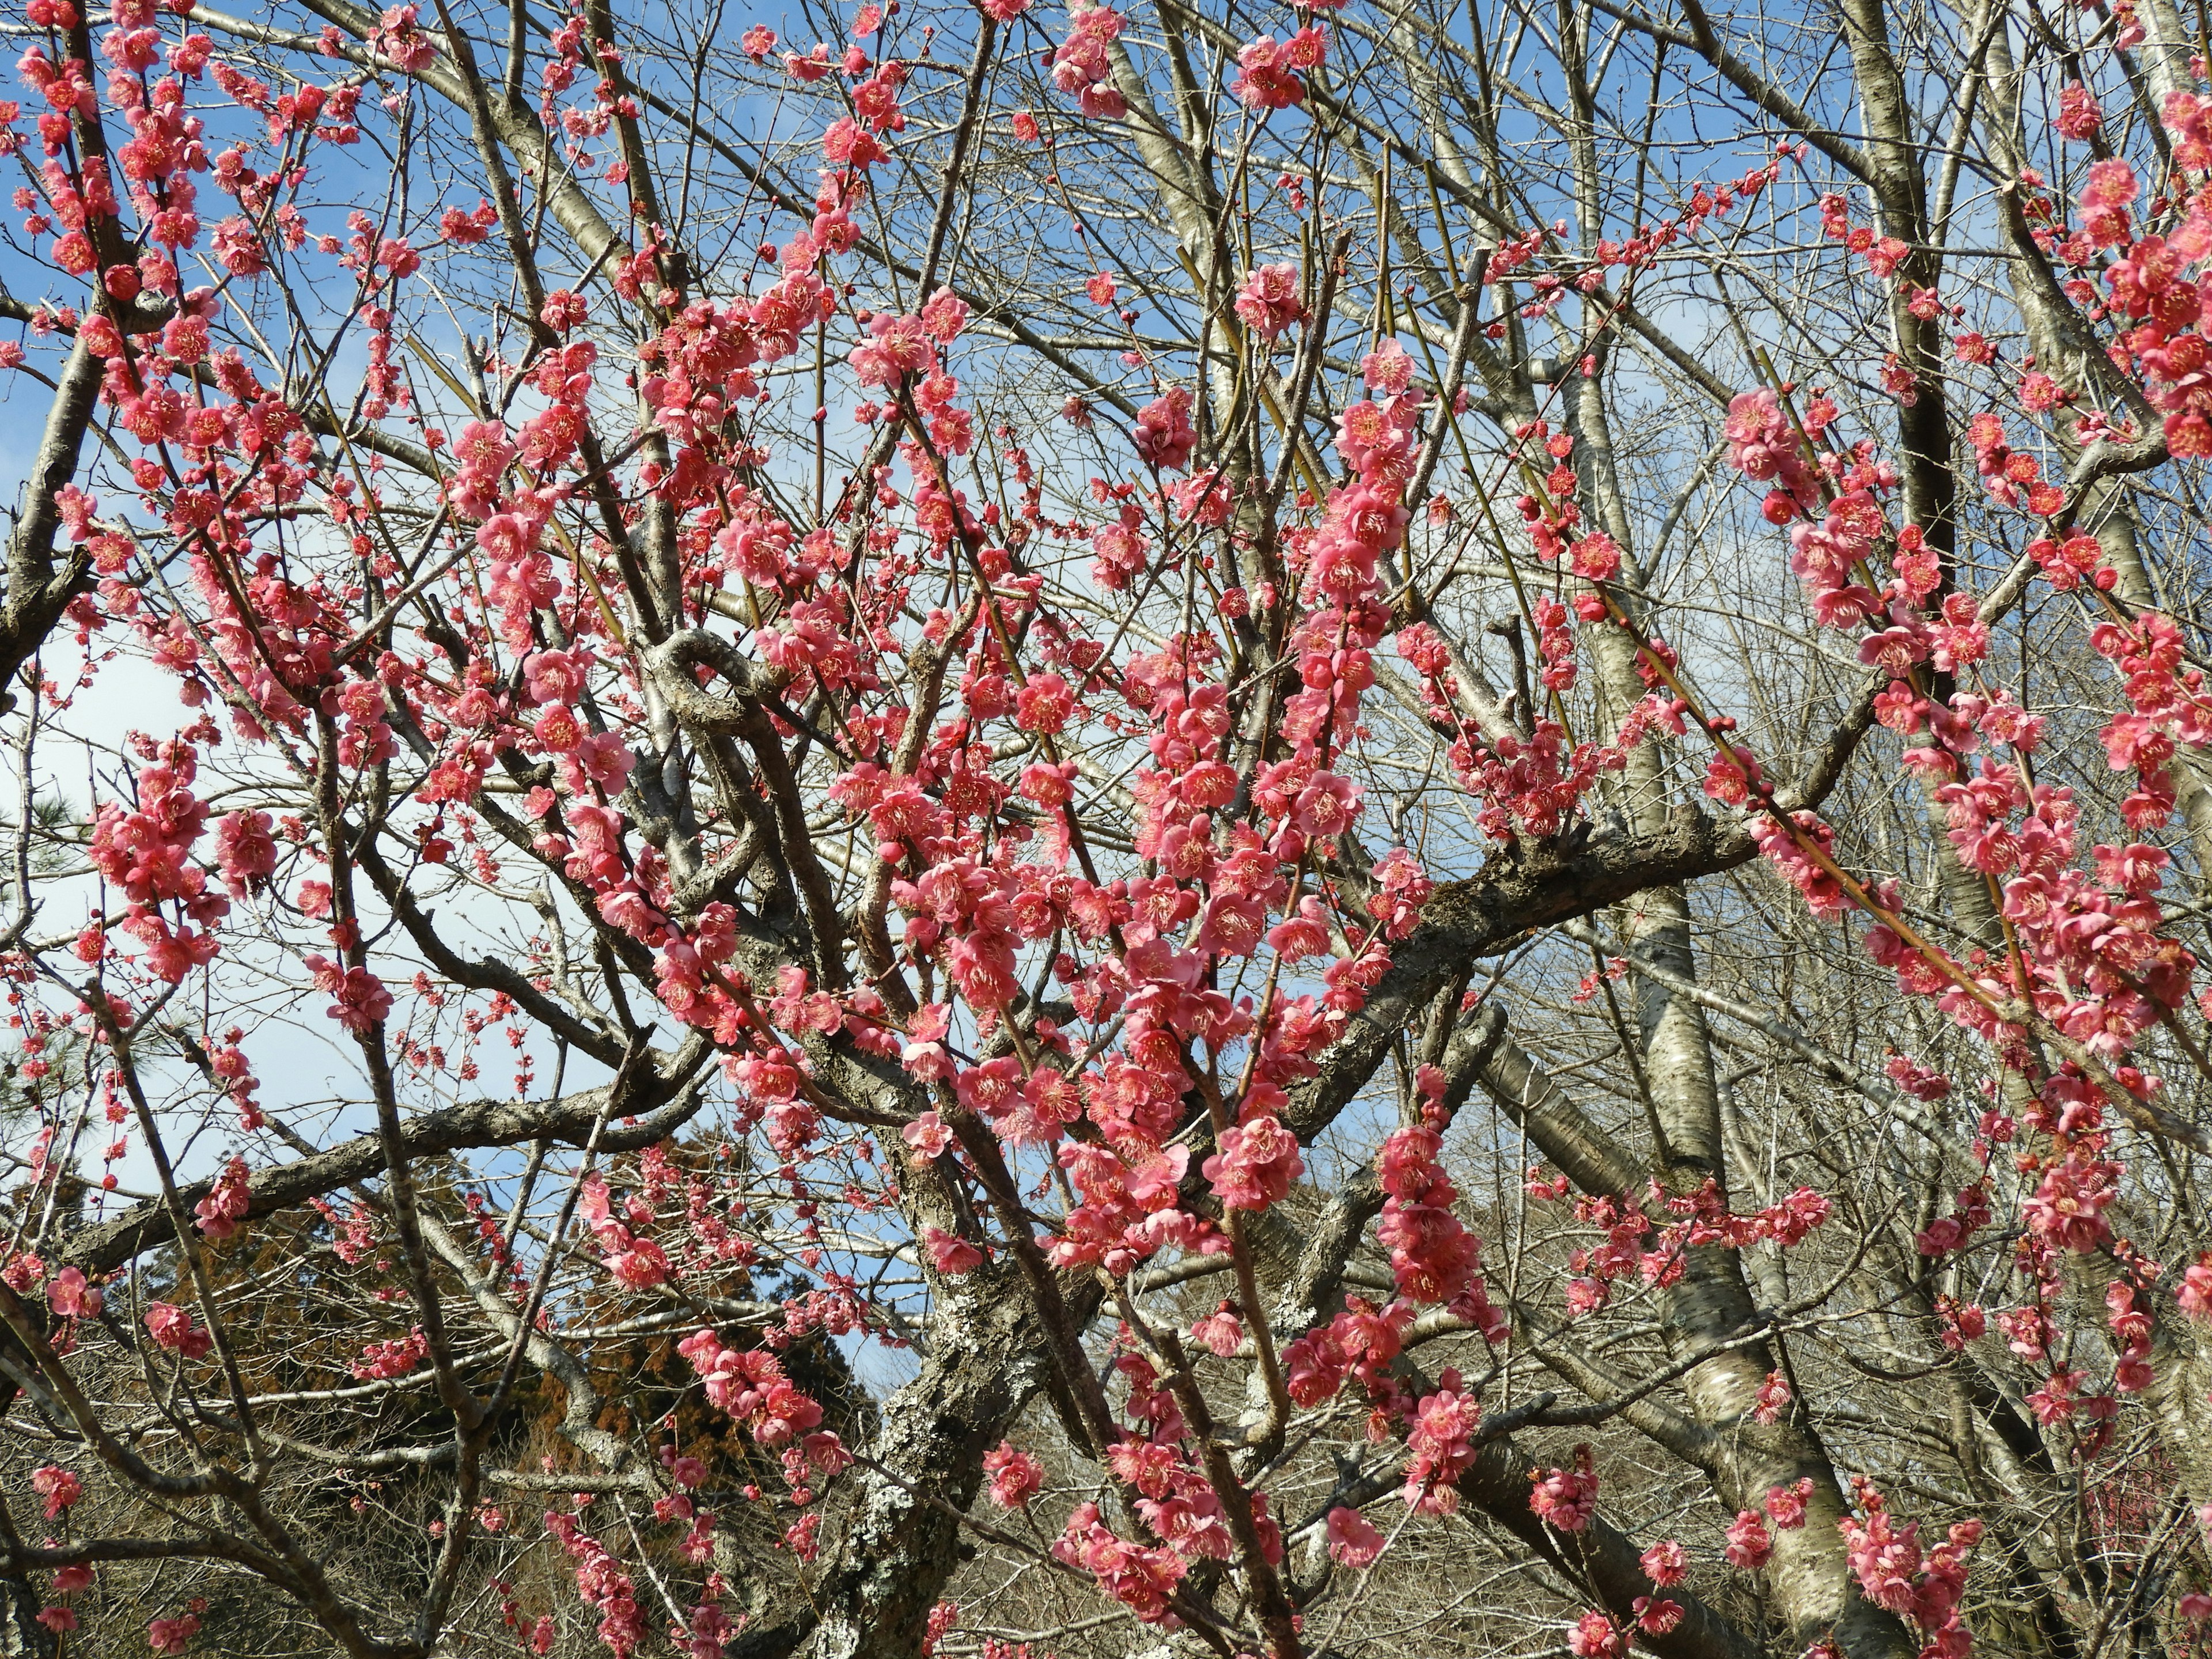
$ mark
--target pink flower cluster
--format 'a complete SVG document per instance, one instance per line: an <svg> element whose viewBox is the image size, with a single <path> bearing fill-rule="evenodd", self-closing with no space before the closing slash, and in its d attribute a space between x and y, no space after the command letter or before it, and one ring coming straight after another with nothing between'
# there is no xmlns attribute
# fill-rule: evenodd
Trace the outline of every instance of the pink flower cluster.
<svg viewBox="0 0 2212 1659"><path fill-rule="evenodd" d="M1381 1556L1387 1540L1382 1534L1359 1511L1342 1505L1331 1509L1326 1521L1327 1548L1331 1558L1340 1565L1355 1570L1364 1570Z"/></svg>
<svg viewBox="0 0 2212 1659"><path fill-rule="evenodd" d="M1379 1310L1361 1297L1347 1296L1345 1309L1328 1324L1304 1334L1285 1349L1283 1355L1289 1396L1300 1406L1313 1407L1335 1396L1348 1376L1357 1378L1377 1400L1395 1402L1399 1396L1388 1371L1403 1348L1403 1340L1415 1316L1414 1305L1401 1297Z"/></svg>
<svg viewBox="0 0 2212 1659"><path fill-rule="evenodd" d="M1425 1121L1397 1129L1387 1139L1376 1160L1376 1175L1386 1195L1377 1229L1378 1240L1388 1249L1401 1295L1415 1303L1451 1303L1464 1296L1480 1302L1483 1316L1491 1313L1478 1281L1479 1243L1451 1212L1458 1192L1437 1159L1442 1146L1441 1075L1425 1066L1424 1090L1429 1103ZM1502 1334L1502 1319L1476 1316L1479 1324Z"/></svg>
<svg viewBox="0 0 2212 1659"><path fill-rule="evenodd" d="M1091 118L1115 119L1127 112L1127 99L1112 86L1109 48L1120 36L1124 21L1121 14L1103 4L1071 4L1069 35L1052 55L1051 66L1054 86L1064 94L1078 96L1083 114Z"/></svg>
<svg viewBox="0 0 2212 1659"><path fill-rule="evenodd" d="M171 1618L156 1618L149 1621L148 1628L149 1646L155 1655L180 1656L187 1652L191 1638L199 1632L200 1620L196 1614L187 1612Z"/></svg>
<svg viewBox="0 0 2212 1659"><path fill-rule="evenodd" d="M1283 1558L1279 1528L1268 1513L1265 1494L1220 1491L1164 1435L1181 1431L1162 1420L1161 1437L1151 1439L1125 1438L1109 1449L1107 1464L1114 1474L1134 1497L1133 1507L1150 1531L1186 1561L1230 1559L1236 1547L1223 1504L1227 1501L1249 1501L1254 1528L1265 1559L1278 1565Z"/></svg>
<svg viewBox="0 0 2212 1659"><path fill-rule="evenodd" d="M1097 1504L1086 1502L1077 1506L1050 1548L1055 1559L1091 1571L1102 1589L1146 1622L1171 1626L1176 1622L1170 1603L1189 1566L1182 1556L1171 1548L1139 1544L1121 1538L1102 1522Z"/></svg>
<svg viewBox="0 0 2212 1659"><path fill-rule="evenodd" d="M595 1170L584 1179L580 1195L580 1213L600 1243L606 1267L617 1281L633 1288L647 1288L662 1284L669 1279L672 1267L661 1245L639 1230L652 1224L653 1206L641 1194L629 1200L623 1217L617 1217L605 1178Z"/></svg>
<svg viewBox="0 0 2212 1659"><path fill-rule="evenodd" d="M231 909L228 898L209 888L204 870L191 857L206 824L206 809L191 789L198 758L189 744L167 744L162 761L142 767L137 775L137 808L131 811L112 802L102 804L94 819L89 852L92 866L125 896L131 908L123 925L149 948L144 964L155 975L173 986L213 959L219 947L209 929ZM184 917L173 924L158 913L164 902L175 903ZM232 860L226 860L225 874L229 877Z"/></svg>
<svg viewBox="0 0 2212 1659"><path fill-rule="evenodd" d="M82 1499L83 1489L82 1480L72 1472L54 1465L44 1465L33 1470L30 1479L31 1490L44 1504L44 1516L50 1521L59 1517Z"/></svg>
<svg viewBox="0 0 2212 1659"><path fill-rule="evenodd" d="M195 1206L195 1222L199 1230L209 1237L220 1242L231 1237L247 1214L250 1207L249 1171L243 1158L234 1154L208 1194Z"/></svg>
<svg viewBox="0 0 2212 1659"><path fill-rule="evenodd" d="M1605 1613L1594 1610L1584 1613L1568 1630L1565 1645L1576 1659L1626 1659L1630 1650L1629 1634Z"/></svg>
<svg viewBox="0 0 2212 1659"><path fill-rule="evenodd" d="M1860 1516L1844 1516L1838 1522L1850 1565L1867 1599L1890 1612L1911 1618L1929 1637L1929 1650L1935 1659L1964 1659L1972 1640L1956 1612L1966 1589L1968 1557L1984 1531L1981 1522L1971 1520L1951 1525L1944 1542L1923 1551L1915 1522L1899 1527L1887 1511L1882 1494L1863 1477L1854 1477L1852 1484Z"/></svg>
<svg viewBox="0 0 2212 1659"><path fill-rule="evenodd" d="M359 1358L349 1368L354 1377L362 1380L396 1379L411 1373L428 1355L428 1341L421 1328L415 1328L404 1338L368 1343Z"/></svg>
<svg viewBox="0 0 2212 1659"><path fill-rule="evenodd" d="M985 1454L982 1466L988 1480L990 1498L1000 1509L1024 1509L1042 1487L1044 1470L1036 1458L1003 1441L998 1447Z"/></svg>
<svg viewBox="0 0 2212 1659"><path fill-rule="evenodd" d="M1583 1531L1595 1512L1601 1482L1595 1471L1592 1450L1587 1444L1576 1447L1572 1468L1554 1468L1547 1471L1531 1470L1530 1511L1549 1526L1563 1533Z"/></svg>
<svg viewBox="0 0 2212 1659"><path fill-rule="evenodd" d="M1410 1455L1402 1495L1407 1504L1426 1513L1451 1514L1458 1508L1459 1494L1453 1483L1473 1464L1478 1449L1474 1437L1480 1425L1480 1405L1472 1391L1463 1390L1455 1371L1446 1370L1437 1391L1422 1398L1415 1407L1406 1439Z"/></svg>
<svg viewBox="0 0 2212 1659"><path fill-rule="evenodd" d="M143 1319L148 1331L159 1346L191 1361L204 1358L212 1349L212 1338L208 1331L198 1327L192 1316L186 1310L165 1303L156 1302L149 1304Z"/></svg>
<svg viewBox="0 0 2212 1659"><path fill-rule="evenodd" d="M702 1380L711 1404L746 1427L762 1445L779 1445L813 1428L822 1421L822 1407L790 1381L775 1355L761 1349L737 1350L724 1346L712 1329L702 1329L677 1346Z"/></svg>
<svg viewBox="0 0 2212 1659"><path fill-rule="evenodd" d="M71 1266L55 1273L47 1282L47 1297L50 1307L63 1319L97 1318L104 1305L103 1291L89 1284L82 1271Z"/></svg>
<svg viewBox="0 0 2212 1659"><path fill-rule="evenodd" d="M1255 332L1271 343L1307 314L1300 293L1301 283L1297 267L1285 263L1257 267L1248 274L1235 299L1234 308L1238 318Z"/></svg>
<svg viewBox="0 0 2212 1659"><path fill-rule="evenodd" d="M1277 42L1272 35L1263 34L1239 47L1237 57L1239 71L1230 89L1248 108L1267 112L1303 103L1306 88L1295 71L1312 68L1325 61L1328 39L1325 28L1310 25L1297 31L1287 41Z"/></svg>
<svg viewBox="0 0 2212 1659"><path fill-rule="evenodd" d="M647 1637L644 1615L636 1601L633 1581L604 1545L584 1530L577 1516L549 1510L544 1518L547 1530L560 1541L575 1564L575 1579L580 1600L601 1615L596 1633L617 1659L629 1659Z"/></svg>

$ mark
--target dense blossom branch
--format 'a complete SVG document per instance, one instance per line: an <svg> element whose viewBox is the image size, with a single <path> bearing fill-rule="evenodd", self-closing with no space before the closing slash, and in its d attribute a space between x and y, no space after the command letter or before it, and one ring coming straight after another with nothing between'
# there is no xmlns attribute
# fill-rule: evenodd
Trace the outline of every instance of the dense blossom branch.
<svg viewBox="0 0 2212 1659"><path fill-rule="evenodd" d="M1146 1652L1915 1659L2202 1650L2212 1622L2212 1237L2203 1226L2212 1006L2199 961L2212 808L2197 501L2212 430L2201 288L2212 259L2212 81L2169 0L1837 11L1297 3L1265 17L1204 1L890 0L739 16L718 5L296 3L244 17L169 0L21 0L0 362L26 438L0 606L9 806L0 1120L0 1650L234 1651L1018 1659Z"/></svg>

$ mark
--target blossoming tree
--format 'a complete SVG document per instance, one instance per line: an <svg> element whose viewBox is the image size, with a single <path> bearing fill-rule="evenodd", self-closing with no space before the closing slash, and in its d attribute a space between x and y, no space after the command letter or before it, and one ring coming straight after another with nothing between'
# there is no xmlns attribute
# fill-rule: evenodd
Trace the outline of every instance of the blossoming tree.
<svg viewBox="0 0 2212 1659"><path fill-rule="evenodd" d="M2206 1218L2212 703L2197 603L2212 393L2198 280L2212 257L2212 100L2202 20L2163 0L1710 13L1701 3L872 3L742 18L714 5L289 3L235 16L184 0L24 0L0 149L17 168L0 362L27 440L0 606L8 769L6 1202L0 1211L0 1652L916 1656L1571 1652L1583 1659L2203 1651L2212 1600L2212 1224Z"/></svg>

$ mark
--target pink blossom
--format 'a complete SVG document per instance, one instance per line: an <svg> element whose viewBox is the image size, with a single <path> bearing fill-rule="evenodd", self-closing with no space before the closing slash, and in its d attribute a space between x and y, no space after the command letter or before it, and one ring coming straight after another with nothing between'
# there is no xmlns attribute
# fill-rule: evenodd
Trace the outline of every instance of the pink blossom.
<svg viewBox="0 0 2212 1659"><path fill-rule="evenodd" d="M168 1619L157 1618L149 1621L148 1639L153 1653L164 1656L178 1656L185 1653L192 1637L198 1633L200 1621L197 1616L188 1612Z"/></svg>
<svg viewBox="0 0 2212 1659"><path fill-rule="evenodd" d="M1341 1505L1329 1510L1326 1525L1328 1553L1339 1565L1355 1570L1365 1570L1382 1554L1385 1543L1384 1535L1359 1510Z"/></svg>
<svg viewBox="0 0 2212 1659"><path fill-rule="evenodd" d="M1170 1616L1170 1598L1188 1570L1187 1562L1174 1549L1139 1545L1122 1539L1103 1524L1097 1504L1089 1502L1078 1505L1051 1550L1056 1559L1091 1571L1102 1589L1147 1623L1160 1623Z"/></svg>
<svg viewBox="0 0 2212 1659"><path fill-rule="evenodd" d="M1543 1522L1559 1531L1570 1533L1584 1529L1595 1511L1599 1483L1594 1469L1591 1449L1584 1445L1577 1447L1573 1469L1554 1468L1547 1473L1531 1472L1534 1484L1528 1507Z"/></svg>
<svg viewBox="0 0 2212 1659"><path fill-rule="evenodd" d="M65 1319L97 1317L103 1305L102 1291L88 1284L82 1270L71 1267L64 1268L47 1282L47 1300L56 1314Z"/></svg>
<svg viewBox="0 0 2212 1659"><path fill-rule="evenodd" d="M264 888L276 866L276 849L269 813L240 809L227 815L217 823L217 862L228 890L234 896L242 896Z"/></svg>
<svg viewBox="0 0 2212 1659"><path fill-rule="evenodd" d="M1024 730L1047 734L1057 733L1063 729L1075 706L1075 695L1060 674L1048 672L1030 676L1017 694L1018 723Z"/></svg>
<svg viewBox="0 0 2212 1659"><path fill-rule="evenodd" d="M219 1241L231 1237L249 1212L251 1195L247 1167L242 1157L233 1155L207 1195L195 1206L196 1225L210 1238Z"/></svg>
<svg viewBox="0 0 2212 1659"><path fill-rule="evenodd" d="M1472 1438L1480 1424L1480 1404L1472 1394L1459 1392L1456 1373L1448 1373L1439 1391L1424 1397L1417 1405L1406 1440L1410 1452L1403 1496L1407 1504L1432 1513L1450 1513L1456 1510L1459 1495L1451 1484L1473 1463L1476 1450Z"/></svg>
<svg viewBox="0 0 2212 1659"><path fill-rule="evenodd" d="M332 1006L325 1011L327 1017L337 1020L345 1030L357 1036L365 1036L389 1015L393 1003L390 994L380 981L365 967L343 967L314 953L301 959L319 988L332 997Z"/></svg>
<svg viewBox="0 0 2212 1659"><path fill-rule="evenodd" d="M984 1259L981 1251L968 1242L932 1225L925 1231L924 1241L934 1268L938 1273L950 1276L963 1276L981 1265Z"/></svg>
<svg viewBox="0 0 2212 1659"><path fill-rule="evenodd" d="M1218 1357L1226 1358L1235 1354L1244 1339L1243 1328L1232 1303L1224 1300L1214 1313L1197 1321L1191 1333L1200 1344Z"/></svg>
<svg viewBox="0 0 2212 1659"><path fill-rule="evenodd" d="M1569 1630L1565 1645L1577 1659L1625 1659L1630 1649L1626 1634L1601 1612L1586 1612Z"/></svg>
<svg viewBox="0 0 2212 1659"><path fill-rule="evenodd" d="M988 1480L990 1498L1000 1508L1011 1510L1024 1508L1043 1485L1043 1469L1036 1458L1002 1440L999 1446L984 1455L982 1463Z"/></svg>
<svg viewBox="0 0 2212 1659"><path fill-rule="evenodd" d="M1681 1583L1690 1571L1690 1555L1671 1537L1667 1537L1643 1552L1644 1574L1661 1589Z"/></svg>
<svg viewBox="0 0 2212 1659"><path fill-rule="evenodd" d="M1198 438L1190 417L1192 395L1182 387L1172 387L1140 410L1133 434L1133 441L1139 459L1164 471L1180 471L1186 466Z"/></svg>
<svg viewBox="0 0 2212 1659"><path fill-rule="evenodd" d="M143 1322L157 1345L192 1361L204 1358L212 1348L212 1338L208 1332L198 1328L190 1312L166 1303L155 1302L149 1305Z"/></svg>
<svg viewBox="0 0 2212 1659"><path fill-rule="evenodd" d="M402 1377L412 1372L428 1354L428 1342L418 1327L402 1338L368 1343L349 1369L356 1378L362 1380L386 1380Z"/></svg>
<svg viewBox="0 0 2212 1659"><path fill-rule="evenodd" d="M380 26L371 37L371 46L380 54L404 71L412 73L427 66L436 56L436 47L427 31L419 23L419 9L412 3L387 9L381 15Z"/></svg>
<svg viewBox="0 0 2212 1659"><path fill-rule="evenodd" d="M1777 1421L1787 1408L1792 1398L1792 1393L1787 1382L1778 1371L1771 1371L1763 1380L1757 1392L1752 1416L1757 1421L1768 1424Z"/></svg>
<svg viewBox="0 0 2212 1659"><path fill-rule="evenodd" d="M1729 1564L1746 1571L1755 1571L1765 1565L1772 1553L1771 1539L1758 1510L1742 1510L1727 1529L1727 1545L1723 1553Z"/></svg>
<svg viewBox="0 0 2212 1659"><path fill-rule="evenodd" d="M2102 113L2093 94L2077 80L2067 83L2061 90L2059 114L2053 123L2054 127L2068 138L2078 141L2087 140L2099 130L2102 123Z"/></svg>
<svg viewBox="0 0 2212 1659"><path fill-rule="evenodd" d="M644 1614L636 1601L633 1582L610 1552L596 1539L583 1531L575 1516L549 1511L544 1517L547 1530L562 1543L575 1564L575 1580L580 1597L602 1616L596 1632L617 1659L629 1659L646 1638Z"/></svg>
<svg viewBox="0 0 2212 1659"><path fill-rule="evenodd" d="M919 1156L926 1159L933 1159L942 1155L953 1141L952 1132L932 1109L901 1128L901 1138Z"/></svg>
<svg viewBox="0 0 2212 1659"><path fill-rule="evenodd" d="M1765 1499L1765 1508L1767 1517L1778 1530L1792 1530L1805 1525L1808 1503L1813 1492L1813 1483L1808 1476L1787 1487L1773 1486L1769 1488Z"/></svg>
<svg viewBox="0 0 2212 1659"><path fill-rule="evenodd" d="M1289 42L1278 43L1272 35L1260 35L1237 50L1238 73L1230 88L1248 107L1265 112L1279 110L1303 102L1306 88L1293 70L1319 62L1325 48L1325 35L1317 30L1307 30Z"/></svg>
<svg viewBox="0 0 2212 1659"><path fill-rule="evenodd" d="M1262 1115L1223 1132L1219 1152L1206 1158L1202 1169L1223 1205L1233 1209L1262 1210L1280 1200L1305 1170L1297 1139L1274 1116Z"/></svg>
<svg viewBox="0 0 2212 1659"><path fill-rule="evenodd" d="M1300 278L1297 267L1286 263L1258 267L1249 273L1233 303L1237 314L1249 328L1270 342L1304 318L1305 309L1300 292Z"/></svg>
<svg viewBox="0 0 2212 1659"><path fill-rule="evenodd" d="M724 1346L711 1329L702 1329L677 1346L701 1376L711 1404L746 1426L763 1446L781 1444L817 1426L823 1416L821 1406L792 1383L775 1355L762 1350L734 1350Z"/></svg>
<svg viewBox="0 0 2212 1659"><path fill-rule="evenodd" d="M43 1465L34 1470L30 1478L31 1490L43 1501L45 1518L51 1520L58 1518L64 1511L81 1500L83 1488L79 1477L70 1471L54 1465Z"/></svg>

